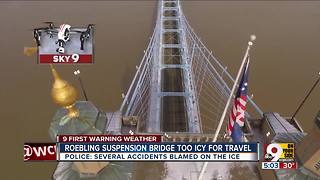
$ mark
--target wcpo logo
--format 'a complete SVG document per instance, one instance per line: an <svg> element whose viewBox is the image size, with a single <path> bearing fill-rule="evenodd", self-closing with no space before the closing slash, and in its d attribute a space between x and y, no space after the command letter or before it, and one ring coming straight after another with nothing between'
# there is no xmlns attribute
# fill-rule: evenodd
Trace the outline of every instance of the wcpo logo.
<svg viewBox="0 0 320 180"><path fill-rule="evenodd" d="M54 143L25 143L24 146L24 161L35 161L52 160L56 160L56 144Z"/></svg>

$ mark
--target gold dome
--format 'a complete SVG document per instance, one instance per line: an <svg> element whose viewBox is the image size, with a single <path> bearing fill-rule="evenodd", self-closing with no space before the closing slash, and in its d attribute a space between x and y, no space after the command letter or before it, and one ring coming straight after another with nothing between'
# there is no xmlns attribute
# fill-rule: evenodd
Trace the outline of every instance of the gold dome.
<svg viewBox="0 0 320 180"><path fill-rule="evenodd" d="M66 81L60 78L59 74L57 72L54 68L53 65L50 65L54 79L53 88L52 86L51 95L52 97L54 102L61 106L62 106L68 109L69 111L69 116L71 117L75 117L79 115L79 114L78 110L74 107L77 97L77 93L78 94L75 88Z"/></svg>

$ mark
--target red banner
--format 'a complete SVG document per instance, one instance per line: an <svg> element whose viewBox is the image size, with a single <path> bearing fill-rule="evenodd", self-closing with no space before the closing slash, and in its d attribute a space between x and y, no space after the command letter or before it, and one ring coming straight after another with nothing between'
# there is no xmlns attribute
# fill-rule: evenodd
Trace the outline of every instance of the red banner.
<svg viewBox="0 0 320 180"><path fill-rule="evenodd" d="M111 142L109 143L116 142L133 142L137 143L142 142L161 142L161 135L60 135L57 137L57 141L60 142Z"/></svg>
<svg viewBox="0 0 320 180"><path fill-rule="evenodd" d="M36 161L51 160L55 161L56 159L56 144L54 143L25 143L24 146L24 161Z"/></svg>
<svg viewBox="0 0 320 180"><path fill-rule="evenodd" d="M280 169L297 169L297 163L295 162L280 162Z"/></svg>
<svg viewBox="0 0 320 180"><path fill-rule="evenodd" d="M93 55L91 54L40 54L39 57L39 63L42 64L52 63L59 64L78 64L89 63L93 63Z"/></svg>

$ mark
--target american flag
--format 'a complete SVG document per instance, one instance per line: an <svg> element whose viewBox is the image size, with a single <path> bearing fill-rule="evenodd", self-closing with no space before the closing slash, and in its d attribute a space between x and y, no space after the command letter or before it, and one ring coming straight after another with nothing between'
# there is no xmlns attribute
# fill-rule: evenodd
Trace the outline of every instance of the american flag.
<svg viewBox="0 0 320 180"><path fill-rule="evenodd" d="M229 121L227 125L227 134L232 137L233 141L236 142L241 142L242 136L242 132L241 127L245 126L244 125L246 106L247 102L248 82L248 73L249 61L249 57L248 55L247 59L241 80L240 82L238 91L237 91L233 106L229 117Z"/></svg>

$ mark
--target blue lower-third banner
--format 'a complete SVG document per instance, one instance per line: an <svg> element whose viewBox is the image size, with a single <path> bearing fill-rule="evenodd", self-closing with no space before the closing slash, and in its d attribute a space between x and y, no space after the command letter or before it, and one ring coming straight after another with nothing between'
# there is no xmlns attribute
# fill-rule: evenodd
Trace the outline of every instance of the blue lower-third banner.
<svg viewBox="0 0 320 180"><path fill-rule="evenodd" d="M58 160L61 161L258 161L259 143L237 143L239 144L231 143L184 143L180 142L178 143L127 143L129 144L121 143L58 143Z"/></svg>

